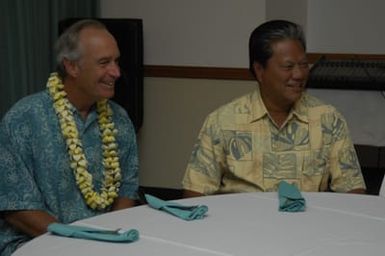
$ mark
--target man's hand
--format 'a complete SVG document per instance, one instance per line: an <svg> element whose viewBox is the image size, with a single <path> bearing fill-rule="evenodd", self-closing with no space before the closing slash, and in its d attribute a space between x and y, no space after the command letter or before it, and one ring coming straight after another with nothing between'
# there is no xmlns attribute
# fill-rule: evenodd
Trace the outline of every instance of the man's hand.
<svg viewBox="0 0 385 256"><path fill-rule="evenodd" d="M114 204L113 202L112 209L113 211L123 209L132 207L136 205L136 204L135 200L125 197L120 197L116 199L115 198Z"/></svg>
<svg viewBox="0 0 385 256"><path fill-rule="evenodd" d="M362 188L357 188L359 189L354 189L347 192L349 193L364 194L366 194L366 190Z"/></svg>
<svg viewBox="0 0 385 256"><path fill-rule="evenodd" d="M204 194L197 192L189 190L184 190L183 193L183 198L187 198L194 197L204 196Z"/></svg>

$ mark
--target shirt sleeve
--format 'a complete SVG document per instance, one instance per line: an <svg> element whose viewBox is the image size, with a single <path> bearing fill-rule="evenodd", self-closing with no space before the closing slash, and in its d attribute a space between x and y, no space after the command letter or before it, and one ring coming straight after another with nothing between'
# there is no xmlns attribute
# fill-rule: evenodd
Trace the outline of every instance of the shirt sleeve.
<svg viewBox="0 0 385 256"><path fill-rule="evenodd" d="M337 111L329 118L330 122L324 122L326 125L322 129L331 129L331 139L330 162L331 180L330 187L332 191L339 192L347 192L354 189L366 189L365 183L362 174L357 155L350 137L346 121Z"/></svg>
<svg viewBox="0 0 385 256"><path fill-rule="evenodd" d="M204 194L213 194L219 190L225 159L223 141L220 129L215 121L215 116L210 115L206 120L200 132L196 143L194 146L192 154L188 163L182 183L184 189L190 190Z"/></svg>
<svg viewBox="0 0 385 256"><path fill-rule="evenodd" d="M26 123L27 122L25 118L18 118L7 115L0 124L0 211L19 210L45 210L44 201L34 178L33 168L33 162L31 156L31 150L28 143L31 137L31 132Z"/></svg>

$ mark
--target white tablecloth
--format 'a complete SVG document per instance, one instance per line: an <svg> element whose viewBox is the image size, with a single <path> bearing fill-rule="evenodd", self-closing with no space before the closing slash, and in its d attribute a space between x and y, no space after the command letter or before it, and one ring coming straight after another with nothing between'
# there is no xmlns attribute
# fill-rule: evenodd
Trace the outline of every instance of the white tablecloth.
<svg viewBox="0 0 385 256"><path fill-rule="evenodd" d="M95 256L126 255L145 256L160 255L168 256L181 255L185 256L238 255L270 255L274 256L287 255L303 256L308 255L336 255L340 256L347 255L352 256L385 255L385 198L376 196L332 193L302 193L306 200L307 207L305 212L293 213L278 212L278 198L277 193L245 193L236 194L210 196L180 200L179 202L186 205L197 204L206 204L209 208L208 216L201 220L187 221L177 218L162 211L155 210L146 205L110 213L77 222L76 224L111 229L122 228L127 229L136 228L140 233L140 238L137 242L122 244L67 238L46 234L34 239L17 250L14 255L18 256L71 255L91 255Z"/></svg>

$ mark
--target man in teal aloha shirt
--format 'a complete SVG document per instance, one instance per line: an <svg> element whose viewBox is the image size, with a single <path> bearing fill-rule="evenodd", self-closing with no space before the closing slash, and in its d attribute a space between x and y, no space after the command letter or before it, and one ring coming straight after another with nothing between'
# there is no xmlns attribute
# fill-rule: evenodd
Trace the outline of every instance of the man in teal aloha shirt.
<svg viewBox="0 0 385 256"><path fill-rule="evenodd" d="M87 171L92 177L93 189L98 193L105 184L105 149L106 145L117 145L117 162L113 165L121 165L117 169L119 173L113 185L117 188L117 197L109 198L111 203L96 208L86 200L78 184L83 184L74 173L73 163L66 140L57 114L53 106L53 97L47 90L25 97L14 105L1 121L0 130L0 255L7 256L28 240L45 232L48 225L53 222L68 223L100 214L109 211L133 206L137 195L138 183L138 160L135 130L125 110L114 102L107 100L107 104L112 112L111 121L106 121L108 126L114 126L113 136L114 144L107 144L98 121L99 109L95 103L101 99L110 98L113 94L114 84L120 73L116 60L119 56L117 45L111 34L98 21L84 20L74 25L64 37L68 39L68 34L77 34L77 43L88 45L87 49L80 52L82 54L64 55L59 62L68 74L54 75L57 81L64 77L64 89L68 98L67 111L72 117L79 133L72 133L80 139L87 165ZM83 103L88 103L85 113ZM76 59L67 59L71 57L76 56Z"/></svg>

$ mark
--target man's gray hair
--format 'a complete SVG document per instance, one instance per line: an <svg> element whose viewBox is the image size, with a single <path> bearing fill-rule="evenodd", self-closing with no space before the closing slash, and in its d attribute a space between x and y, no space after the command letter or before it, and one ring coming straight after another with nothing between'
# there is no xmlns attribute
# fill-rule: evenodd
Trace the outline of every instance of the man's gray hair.
<svg viewBox="0 0 385 256"><path fill-rule="evenodd" d="M104 24L96 20L88 19L84 19L86 20L81 20L75 23L63 32L60 36L56 42L55 46L56 60L56 70L61 77L64 78L67 76L67 72L64 66L63 61L65 59L72 61L78 60L81 56L81 52L78 44L79 42L79 35L81 31L85 28L91 27L95 28L106 29Z"/></svg>

